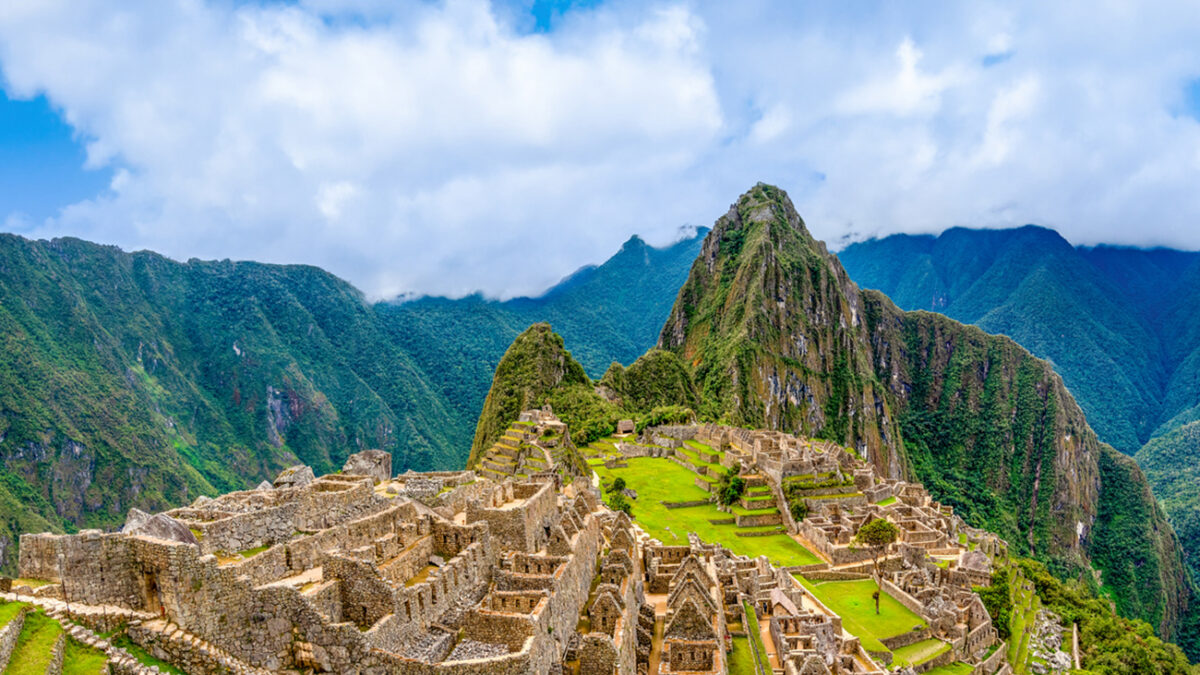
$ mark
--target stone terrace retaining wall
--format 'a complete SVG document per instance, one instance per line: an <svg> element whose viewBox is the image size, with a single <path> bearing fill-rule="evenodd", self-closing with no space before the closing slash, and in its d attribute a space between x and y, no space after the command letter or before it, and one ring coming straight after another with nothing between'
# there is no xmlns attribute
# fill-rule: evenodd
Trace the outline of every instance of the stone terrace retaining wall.
<svg viewBox="0 0 1200 675"><path fill-rule="evenodd" d="M993 654L980 663L973 671L972 675L993 675L1002 665L1006 664L1006 660L1007 646L1006 642L1000 642Z"/></svg>
<svg viewBox="0 0 1200 675"><path fill-rule="evenodd" d="M22 609L10 622L0 629L0 672L3 672L7 666L18 639L20 633L23 628L28 609Z"/></svg>
<svg viewBox="0 0 1200 675"><path fill-rule="evenodd" d="M67 637L65 633L60 633L52 649L52 653L51 660L45 671L46 675L61 675Z"/></svg>

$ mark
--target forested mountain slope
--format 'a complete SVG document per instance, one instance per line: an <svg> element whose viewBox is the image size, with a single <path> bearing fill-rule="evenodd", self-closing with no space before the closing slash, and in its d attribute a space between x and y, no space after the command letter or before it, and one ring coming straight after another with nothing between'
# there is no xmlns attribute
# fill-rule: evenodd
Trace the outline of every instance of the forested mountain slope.
<svg viewBox="0 0 1200 675"><path fill-rule="evenodd" d="M338 468L349 453L376 446L393 452L397 469L456 469L466 462L476 421L496 365L515 334L534 320L553 319L578 342L598 375L614 359L632 360L651 345L703 234L659 250L634 237L605 265L583 269L541 298L501 301L425 298L406 303L369 303L349 284L317 268L222 261L176 262L149 252L130 253L74 239L31 241L12 235L0 236L0 563L0 570L13 568L16 536L20 532L120 525L129 507L160 510L186 503L201 494L249 487L299 460L324 473Z"/></svg>
<svg viewBox="0 0 1200 675"><path fill-rule="evenodd" d="M1193 474L1200 444L1194 424L1200 417L1200 313L1194 309L1200 293L1200 253L1160 249L1149 250L1111 247L1073 247L1051 230L1031 226L1010 230L950 229L938 237L901 235L854 244L838 255L852 276L863 287L880 289L904 309L928 309L1011 337L1038 356L1051 360L1102 439L1137 458L1175 527L1194 571L1200 571L1200 482L1184 479Z"/></svg>

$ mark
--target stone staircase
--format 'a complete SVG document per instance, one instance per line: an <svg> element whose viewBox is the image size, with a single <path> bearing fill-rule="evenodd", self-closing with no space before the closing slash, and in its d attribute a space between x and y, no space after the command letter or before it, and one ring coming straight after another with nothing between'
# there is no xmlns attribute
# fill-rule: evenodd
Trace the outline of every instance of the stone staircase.
<svg viewBox="0 0 1200 675"><path fill-rule="evenodd" d="M178 626L152 614L112 606L104 607L69 604L59 600L7 594L0 594L0 599L23 602L39 607L61 627L57 658L58 670L45 670L48 675L61 674L62 654L67 636L81 644L104 653L107 658L107 671L113 675L163 675L158 667L145 665L132 653L104 638L78 621L95 625L110 624L114 626L127 623L127 631L136 644L158 644L171 658L162 660L178 664L180 669L187 672L224 673L231 675L269 675L271 671L252 666L195 636L184 631ZM0 645L3 645L3 630L0 628Z"/></svg>
<svg viewBox="0 0 1200 675"><path fill-rule="evenodd" d="M538 447L529 445L536 436L527 426L515 421L480 460L477 471L482 476L498 481L514 477L523 477L546 468L536 462L530 463L526 458L533 452L538 459L544 459L543 451Z"/></svg>

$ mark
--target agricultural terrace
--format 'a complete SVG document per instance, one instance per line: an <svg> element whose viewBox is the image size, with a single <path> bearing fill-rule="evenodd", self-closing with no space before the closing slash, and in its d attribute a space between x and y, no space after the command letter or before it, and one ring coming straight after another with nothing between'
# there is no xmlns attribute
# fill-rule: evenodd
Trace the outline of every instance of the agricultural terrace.
<svg viewBox="0 0 1200 675"><path fill-rule="evenodd" d="M872 652L890 652L883 644L882 640L902 635L925 625L922 619L885 592L881 594L879 615L875 613L873 594L879 587L873 579L850 581L833 581L814 583L797 575L803 586L825 605L840 616L847 631L859 637L865 647Z"/></svg>
<svg viewBox="0 0 1200 675"><path fill-rule="evenodd" d="M749 492L748 498L762 497L766 508L750 510L734 504L730 513L722 512L713 503L669 509L663 503L707 501L710 493L696 485L697 477L713 483L709 478L666 458L629 458L627 467L608 469L603 465L605 456L614 456L616 451L610 440L595 443L584 450L585 456L604 486L611 486L618 476L625 480L626 488L634 491L638 496L631 501L634 520L640 527L666 545L687 545L689 532L695 532L703 541L721 544L735 553L752 557L764 555L775 565L784 567L821 563L818 557L783 531L779 526L737 527L733 521L735 516L777 513L774 498L769 499L769 490L764 494ZM695 457L696 447L679 450L697 463L712 466Z"/></svg>

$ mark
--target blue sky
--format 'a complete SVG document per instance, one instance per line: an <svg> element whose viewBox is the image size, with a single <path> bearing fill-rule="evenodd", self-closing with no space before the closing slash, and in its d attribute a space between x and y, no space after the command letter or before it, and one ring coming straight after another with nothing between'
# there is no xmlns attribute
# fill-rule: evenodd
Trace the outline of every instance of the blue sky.
<svg viewBox="0 0 1200 675"><path fill-rule="evenodd" d="M1166 245L1200 250L1200 81L1200 16L1185 2L1122 3L1064 2L892 3L539 0L297 0L286 2L215 0L55 1L13 0L0 5L0 218L4 230L40 237L69 235L172 255L317 264L349 279L373 297L410 293L514 295L536 293L582 264L602 260L634 232L659 245L716 219L742 191L761 180L786 188L813 233L834 245L893 232L936 232L951 226L1006 227L1032 222L1055 228L1077 244Z"/></svg>
<svg viewBox="0 0 1200 675"><path fill-rule="evenodd" d="M53 217L60 208L100 193L111 179L111 169L84 170L86 154L82 145L73 136L73 132L43 96L28 100L12 100L0 91L0 186L0 215L21 214L31 222Z"/></svg>

